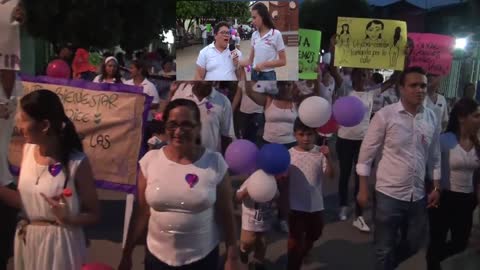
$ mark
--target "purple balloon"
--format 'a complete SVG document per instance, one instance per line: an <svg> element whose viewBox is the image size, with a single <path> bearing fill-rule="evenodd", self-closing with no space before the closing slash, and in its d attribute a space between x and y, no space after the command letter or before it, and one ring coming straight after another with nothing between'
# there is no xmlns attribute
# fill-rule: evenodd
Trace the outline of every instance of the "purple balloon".
<svg viewBox="0 0 480 270"><path fill-rule="evenodd" d="M348 127L352 127L357 125L363 120L365 112L365 107L362 101L358 97L352 96L348 96L337 99L333 106L333 114L335 119L340 126Z"/></svg>
<svg viewBox="0 0 480 270"><path fill-rule="evenodd" d="M241 174L249 174L253 173L256 169L256 162L259 150L255 144L247 140L240 139L233 142L227 147L225 154L225 159L229 167L234 173Z"/></svg>

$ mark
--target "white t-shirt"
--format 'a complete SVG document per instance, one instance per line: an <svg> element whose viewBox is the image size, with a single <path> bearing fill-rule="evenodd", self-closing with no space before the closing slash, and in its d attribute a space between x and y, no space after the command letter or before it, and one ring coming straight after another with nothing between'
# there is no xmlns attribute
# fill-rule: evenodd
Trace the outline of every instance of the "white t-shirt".
<svg viewBox="0 0 480 270"><path fill-rule="evenodd" d="M153 97L152 104L159 104L160 100L158 92L154 84L147 79L145 78L140 85L141 86L143 87L143 93L149 96ZM130 85L135 85L133 79L125 81L125 84ZM153 119L152 113L148 113L148 117L147 120L150 121Z"/></svg>
<svg viewBox="0 0 480 270"><path fill-rule="evenodd" d="M285 50L285 46L283 40L282 35L280 31L276 29L272 29L262 37L260 37L260 32L256 31L252 34L251 43L252 47L254 51L254 59L252 67L255 67L257 63L261 63L278 59L278 53ZM274 68L269 68L261 71L265 72L274 70Z"/></svg>
<svg viewBox="0 0 480 270"><path fill-rule="evenodd" d="M240 60L243 54L237 49L231 52L228 47L222 52L218 51L215 46L213 41L212 43L201 50L196 61L196 65L206 70L205 79L203 80L226 81L237 81L236 68L233 62L231 55L234 52L236 52Z"/></svg>
<svg viewBox="0 0 480 270"><path fill-rule="evenodd" d="M200 100L192 93L192 84L184 84L179 86L172 99L173 100L181 98L194 101L197 105L200 111L202 124L201 127L201 138L203 146L213 151L221 151L221 136L234 138L233 117L231 104L228 98L213 88L211 94L202 100ZM211 109L206 108L211 106Z"/></svg>
<svg viewBox="0 0 480 270"><path fill-rule="evenodd" d="M98 75L94 78L93 82L98 83L114 83L116 82L112 82L104 81L105 80L100 81L100 79L102 76L103 75ZM120 82L125 83L125 81L122 77Z"/></svg>
<svg viewBox="0 0 480 270"><path fill-rule="evenodd" d="M141 170L147 181L145 196L151 212L149 220L147 238L147 246L149 251L160 260L172 266L179 266L192 263L205 257L220 243L219 228L215 220L214 205L216 201L217 186L223 179L227 171L227 165L222 156L218 153L206 150L200 159L192 164L184 165L173 162L166 157L162 149L149 151L139 162ZM199 180L192 187L186 180L188 174Z"/></svg>
<svg viewBox="0 0 480 270"><path fill-rule="evenodd" d="M154 84L147 79L145 78L140 85L141 86L143 87L143 92L148 95L152 97L153 97L152 105L153 104L158 104L160 100L158 92ZM130 85L135 85L133 79L125 81L125 84Z"/></svg>
<svg viewBox="0 0 480 270"><path fill-rule="evenodd" d="M470 193L474 192L474 181L473 177L474 171L480 167L480 161L474 148L467 152L457 143L454 148L445 151L446 147L442 146L442 156L441 163L442 161L441 174L442 188L455 192Z"/></svg>
<svg viewBox="0 0 480 270"><path fill-rule="evenodd" d="M446 100L444 96L440 94L437 94L437 99L435 103L431 100L428 94L427 94L424 100L424 106L433 110L438 120L441 127L443 126L443 123L447 123L449 119L448 110L448 106Z"/></svg>
<svg viewBox="0 0 480 270"><path fill-rule="evenodd" d="M249 114L258 113L263 113L264 109L263 106L261 106L256 103L246 94L245 83L246 82L243 81L239 82L239 86L242 92L242 96L240 104L240 111L243 113Z"/></svg>
<svg viewBox="0 0 480 270"><path fill-rule="evenodd" d="M270 143L287 144L292 143L296 141L294 134L294 123L298 115L297 109L292 102L292 108L286 109L279 108L275 103L275 99L265 110L265 122L263 138L266 141Z"/></svg>
<svg viewBox="0 0 480 270"><path fill-rule="evenodd" d="M325 178L324 173L326 169L326 158L323 154L319 152L320 147L315 145L310 151L306 152L298 150L294 147L290 148L289 152L291 157L291 164L289 170L289 187L290 209L298 211L309 212L309 213L324 210L322 183Z"/></svg>
<svg viewBox="0 0 480 270"><path fill-rule="evenodd" d="M343 139L354 140L363 140L366 134L370 122L371 114L373 106L374 97L380 93L381 89L379 89L366 92L351 91L349 95L357 97L361 100L365 107L365 113L363 118L361 122L357 125L352 127L348 127L340 126L338 132L338 136Z"/></svg>
<svg viewBox="0 0 480 270"><path fill-rule="evenodd" d="M243 201L242 206L242 229L248 231L258 232L262 232L269 231L271 227L273 220L274 210L272 206L273 200L269 202L263 203L259 203L254 201L249 197ZM246 179L237 192L242 192L247 188L247 184L250 178Z"/></svg>
<svg viewBox="0 0 480 270"><path fill-rule="evenodd" d="M0 103L2 103L0 106L4 106L8 107L11 112L8 119L0 118L0 125L1 129L0 136L0 186L5 186L13 182L14 178L11 174L9 168L8 155L9 151L9 147L12 134L15 124L15 113L17 109L17 105L18 99L22 94L23 87L20 78L17 76L12 93L10 99L7 99L4 92L2 84L0 82Z"/></svg>
<svg viewBox="0 0 480 270"><path fill-rule="evenodd" d="M199 27L201 31L201 35L202 39L206 39L207 37L207 33L206 26L201 24Z"/></svg>

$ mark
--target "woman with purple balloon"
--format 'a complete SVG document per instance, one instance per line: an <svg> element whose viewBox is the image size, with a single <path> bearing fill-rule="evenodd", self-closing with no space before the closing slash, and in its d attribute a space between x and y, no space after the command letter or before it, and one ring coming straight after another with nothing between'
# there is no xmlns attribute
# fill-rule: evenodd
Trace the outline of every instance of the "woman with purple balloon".
<svg viewBox="0 0 480 270"><path fill-rule="evenodd" d="M339 161L340 172L339 181L339 188L340 206L339 219L343 221L348 218L348 185L352 168L357 162L361 144L364 138L370 122L370 116L372 112L374 97L383 92L380 85L378 89L367 91L369 69L353 68L351 76L353 89L347 96L339 98L333 106L333 116L340 126L337 136L336 149ZM370 230L363 217L362 209L356 202L355 209L355 218L352 225L363 232L369 232ZM341 88L346 86L336 67L332 67L332 73ZM359 176L355 172L355 186L354 197L358 193L359 185Z"/></svg>

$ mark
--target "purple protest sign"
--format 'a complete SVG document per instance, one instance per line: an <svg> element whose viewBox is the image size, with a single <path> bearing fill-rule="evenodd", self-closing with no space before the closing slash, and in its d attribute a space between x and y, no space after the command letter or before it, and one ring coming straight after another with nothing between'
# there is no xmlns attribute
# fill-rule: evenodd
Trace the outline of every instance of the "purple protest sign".
<svg viewBox="0 0 480 270"><path fill-rule="evenodd" d="M453 57L453 51L455 40L453 37L444 35L421 33L409 33L408 38L413 44L413 49L409 55L410 65L408 66L418 66L423 68L427 73L438 75L448 75L450 71Z"/></svg>

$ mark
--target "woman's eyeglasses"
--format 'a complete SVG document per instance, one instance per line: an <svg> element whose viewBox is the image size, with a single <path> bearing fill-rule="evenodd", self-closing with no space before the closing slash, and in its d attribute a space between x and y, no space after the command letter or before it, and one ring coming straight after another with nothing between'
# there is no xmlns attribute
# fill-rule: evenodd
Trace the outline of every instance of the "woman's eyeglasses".
<svg viewBox="0 0 480 270"><path fill-rule="evenodd" d="M229 31L220 31L222 32L218 32L218 34L225 36L230 36L231 35Z"/></svg>
<svg viewBox="0 0 480 270"><path fill-rule="evenodd" d="M177 122L167 122L165 126L166 129L170 131L174 131L178 128L179 128L184 131L190 131L194 129L197 125L195 123L189 122L175 123Z"/></svg>

